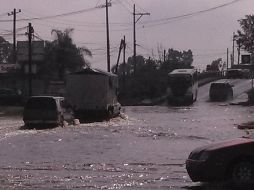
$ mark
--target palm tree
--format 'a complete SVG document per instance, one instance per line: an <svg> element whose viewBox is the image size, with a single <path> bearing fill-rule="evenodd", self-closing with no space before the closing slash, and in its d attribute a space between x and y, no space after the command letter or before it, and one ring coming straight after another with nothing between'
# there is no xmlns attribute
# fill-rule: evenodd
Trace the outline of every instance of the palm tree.
<svg viewBox="0 0 254 190"><path fill-rule="evenodd" d="M71 72L79 70L84 67L90 67L90 63L85 59L85 56L92 56L91 52L88 48L84 47L77 47L73 42L71 35L75 29L69 28L63 31L59 30L53 29L51 33L55 35L55 39L52 43L52 49L54 53L53 54L54 58L53 59L55 63L54 64L58 73L58 77L63 80L66 72Z"/></svg>

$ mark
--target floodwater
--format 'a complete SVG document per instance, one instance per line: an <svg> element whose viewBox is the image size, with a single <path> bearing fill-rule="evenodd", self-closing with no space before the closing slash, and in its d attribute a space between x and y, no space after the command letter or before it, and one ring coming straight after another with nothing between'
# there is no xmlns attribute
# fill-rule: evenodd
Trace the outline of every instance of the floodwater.
<svg viewBox="0 0 254 190"><path fill-rule="evenodd" d="M141 106L135 107L123 107L123 112L120 117L114 118L109 121L83 124L61 128L38 130L22 130L23 123L21 117L0 117L0 189L48 189L83 189L94 190L113 189L144 190L149 189L153 190L176 189L213 189L191 181L185 169L185 161L192 149L217 141L243 136L246 132L237 128L237 124L244 122L251 121L254 115L253 107L236 106L225 103L214 103L205 101L197 101L194 105L186 107L169 107L165 105L146 107Z"/></svg>

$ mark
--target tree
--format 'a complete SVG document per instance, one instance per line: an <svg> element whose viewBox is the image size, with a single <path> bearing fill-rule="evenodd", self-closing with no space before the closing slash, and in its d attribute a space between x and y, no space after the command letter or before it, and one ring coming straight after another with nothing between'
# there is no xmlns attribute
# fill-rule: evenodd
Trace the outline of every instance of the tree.
<svg viewBox="0 0 254 190"><path fill-rule="evenodd" d="M147 98L154 98L162 96L166 91L167 83L167 79L168 73L175 69L182 68L192 68L193 55L191 50L183 51L178 51L170 48L166 54L166 61L162 62L160 57L160 60L155 60L150 58L146 59L140 55L136 57L136 71L134 75L133 68L134 68L133 61L133 57L129 57L126 65L120 64L118 70L120 93L120 101L123 97L129 99L141 100Z"/></svg>
<svg viewBox="0 0 254 190"><path fill-rule="evenodd" d="M206 70L209 71L220 71L220 69L222 66L222 58L219 58L213 61L212 62L209 66L208 64Z"/></svg>
<svg viewBox="0 0 254 190"><path fill-rule="evenodd" d="M191 50L187 50L189 51L183 51L182 54L182 64L185 66L183 67L190 68L193 62L193 54Z"/></svg>
<svg viewBox="0 0 254 190"><path fill-rule="evenodd" d="M166 55L166 62L161 65L161 69L168 73L175 69L184 68L191 68L191 67L193 60L193 55L191 50L185 51L182 52L177 50L171 49L169 49Z"/></svg>
<svg viewBox="0 0 254 190"><path fill-rule="evenodd" d="M11 63L13 59L12 60L13 56L12 58L13 52L13 48L12 44L11 44L2 37L0 35L0 63Z"/></svg>
<svg viewBox="0 0 254 190"><path fill-rule="evenodd" d="M241 30L238 30L236 37L237 44L248 52L250 53L254 53L254 15L246 15L244 19L239 20L240 26L241 26Z"/></svg>
<svg viewBox="0 0 254 190"><path fill-rule="evenodd" d="M52 34L54 35L55 39L54 41L46 43L45 51L46 53L46 63L44 68L41 69L45 72L43 73L49 72L53 76L56 72L59 79L64 79L64 76L66 72L73 72L79 70L84 67L88 67L90 66L89 61L85 60L84 56L92 56L92 54L90 50L84 47L77 47L73 42L71 35L73 31L73 29L65 29L64 31L56 30L52 30Z"/></svg>

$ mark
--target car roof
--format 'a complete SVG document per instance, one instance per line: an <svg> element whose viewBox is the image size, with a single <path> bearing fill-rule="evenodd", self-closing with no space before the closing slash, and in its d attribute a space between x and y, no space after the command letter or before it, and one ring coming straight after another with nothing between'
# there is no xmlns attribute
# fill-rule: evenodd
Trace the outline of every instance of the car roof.
<svg viewBox="0 0 254 190"><path fill-rule="evenodd" d="M14 91L16 89L6 88L0 88L1 91Z"/></svg>
<svg viewBox="0 0 254 190"><path fill-rule="evenodd" d="M232 84L231 84L227 82L222 83L224 82L214 82L216 83L211 83L210 87L223 87L221 86L226 87L232 87Z"/></svg>
<svg viewBox="0 0 254 190"><path fill-rule="evenodd" d="M58 96L32 96L29 98L46 98L59 99L64 99L64 97Z"/></svg>
<svg viewBox="0 0 254 190"><path fill-rule="evenodd" d="M231 81L227 79L220 79L220 80L212 82L211 84L215 83L216 84L222 84L222 83L226 84L228 84L226 83L231 84Z"/></svg>
<svg viewBox="0 0 254 190"><path fill-rule="evenodd" d="M192 74L196 72L198 70L194 69L176 69L169 73L170 75L173 74Z"/></svg>
<svg viewBox="0 0 254 190"><path fill-rule="evenodd" d="M228 71L242 71L244 69L228 69Z"/></svg>
<svg viewBox="0 0 254 190"><path fill-rule="evenodd" d="M230 84L230 82L213 82L210 84Z"/></svg>

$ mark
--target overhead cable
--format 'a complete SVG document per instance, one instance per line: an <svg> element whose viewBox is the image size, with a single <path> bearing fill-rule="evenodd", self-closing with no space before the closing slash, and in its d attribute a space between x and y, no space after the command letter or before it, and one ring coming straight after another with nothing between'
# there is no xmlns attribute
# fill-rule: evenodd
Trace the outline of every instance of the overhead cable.
<svg viewBox="0 0 254 190"><path fill-rule="evenodd" d="M140 23L143 24L151 24L147 26L149 27L165 24L173 20L179 19L183 19L191 17L204 13L213 11L218 9L221 8L225 7L238 2L243 0L233 0L233 1L223 4L207 9L202 10L181 15L177 16L170 17L166 18L159 19L147 21L145 22Z"/></svg>
<svg viewBox="0 0 254 190"><path fill-rule="evenodd" d="M71 12L59 14L58 15L54 15L41 17L37 17L25 19L17 19L17 21L26 21L37 20L50 19L60 17L69 16L83 13L92 11L97 9L100 7L95 7L93 8L84 9L80 10ZM12 22L12 20L0 20L0 22Z"/></svg>

